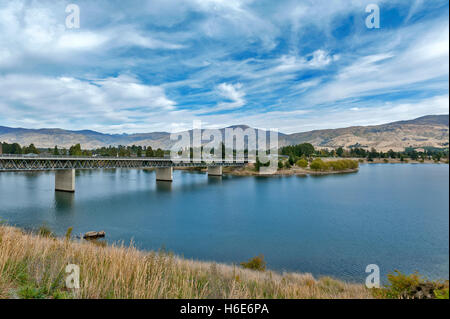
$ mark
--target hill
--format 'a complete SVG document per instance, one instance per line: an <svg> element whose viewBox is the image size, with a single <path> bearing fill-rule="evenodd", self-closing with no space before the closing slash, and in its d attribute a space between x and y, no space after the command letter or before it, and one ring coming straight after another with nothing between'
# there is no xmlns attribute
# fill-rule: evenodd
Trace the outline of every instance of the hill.
<svg viewBox="0 0 450 319"><path fill-rule="evenodd" d="M394 122L380 125L366 126L357 126L344 128L320 130L290 134L279 134L279 146L292 145L308 142L319 148L356 147L370 148L374 147L378 150L385 151L392 149L396 151L402 151L408 147L425 147L448 148L449 142L449 114L445 115L430 115L410 120ZM73 131L58 129L36 129L14 128L0 126L0 141L25 145L33 143L38 147L45 148L51 148L56 145L67 148L77 143L81 144L83 148L89 149L112 145L134 145L149 146L156 148L169 149L173 143L170 139L170 132L158 132L134 134L106 134L89 130ZM247 125L237 125L230 127L246 129Z"/></svg>

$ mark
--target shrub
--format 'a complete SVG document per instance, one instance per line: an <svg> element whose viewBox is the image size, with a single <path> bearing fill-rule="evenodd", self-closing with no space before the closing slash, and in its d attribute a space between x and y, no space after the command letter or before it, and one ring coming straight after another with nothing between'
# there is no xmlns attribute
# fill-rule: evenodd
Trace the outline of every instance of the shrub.
<svg viewBox="0 0 450 319"><path fill-rule="evenodd" d="M337 171L349 169L355 169L359 167L359 163L356 161L347 159L341 160L331 161L325 162L320 159L316 159L311 163L310 168L314 170L319 170L323 171L331 169L335 171Z"/></svg>
<svg viewBox="0 0 450 319"><path fill-rule="evenodd" d="M69 227L66 232L65 236L66 240L70 240L71 238L72 233L73 229L73 227Z"/></svg>
<svg viewBox="0 0 450 319"><path fill-rule="evenodd" d="M328 165L323 161L319 158L317 158L312 161L310 165L310 168L317 171L320 170L326 170L328 167Z"/></svg>
<svg viewBox="0 0 450 319"><path fill-rule="evenodd" d="M383 288L374 290L374 295L381 298L400 299L421 299L448 298L448 280L445 284L438 281L428 281L417 273L415 273L408 275L403 274L397 270L387 276L388 277L389 285L387 285Z"/></svg>
<svg viewBox="0 0 450 319"><path fill-rule="evenodd" d="M284 167L288 169L291 168L291 164L290 161L286 161L284 165Z"/></svg>
<svg viewBox="0 0 450 319"><path fill-rule="evenodd" d="M38 235L42 236L43 237L54 237L54 235L49 227L45 225L43 225L39 227L38 231Z"/></svg>
<svg viewBox="0 0 450 319"><path fill-rule="evenodd" d="M241 265L243 268L255 270L260 271L265 271L266 267L266 263L263 255L259 255L250 259L248 262L242 262Z"/></svg>
<svg viewBox="0 0 450 319"><path fill-rule="evenodd" d="M301 159L297 161L296 164L296 165L300 167L305 168L308 166L308 162L304 159Z"/></svg>
<svg viewBox="0 0 450 319"><path fill-rule="evenodd" d="M449 289L448 287L446 288L434 290L434 293L436 297L436 299L449 299Z"/></svg>
<svg viewBox="0 0 450 319"><path fill-rule="evenodd" d="M278 168L281 169L284 167L283 163L280 159L280 161L278 161Z"/></svg>

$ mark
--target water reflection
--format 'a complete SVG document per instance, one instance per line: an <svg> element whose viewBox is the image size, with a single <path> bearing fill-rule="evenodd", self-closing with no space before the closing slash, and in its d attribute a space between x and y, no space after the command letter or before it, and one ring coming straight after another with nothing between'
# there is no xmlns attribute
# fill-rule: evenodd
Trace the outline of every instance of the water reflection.
<svg viewBox="0 0 450 319"><path fill-rule="evenodd" d="M164 181L156 181L156 191L162 193L168 193L172 191L172 182Z"/></svg>
<svg viewBox="0 0 450 319"><path fill-rule="evenodd" d="M54 206L57 212L66 214L71 212L74 206L75 193L65 192L61 192L57 191L55 192L54 193Z"/></svg>
<svg viewBox="0 0 450 319"><path fill-rule="evenodd" d="M220 176L208 176L207 182L209 185L220 184L222 183L222 177Z"/></svg>

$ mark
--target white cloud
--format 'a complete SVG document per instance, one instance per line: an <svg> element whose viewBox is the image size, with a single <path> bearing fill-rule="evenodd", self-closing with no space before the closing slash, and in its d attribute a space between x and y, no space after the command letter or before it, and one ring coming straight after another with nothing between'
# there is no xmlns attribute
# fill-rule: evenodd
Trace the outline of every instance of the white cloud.
<svg viewBox="0 0 450 319"><path fill-rule="evenodd" d="M216 107L207 111L211 111L228 110L238 108L243 106L246 102L244 98L246 93L242 89L242 83L231 84L227 83L222 83L217 86L217 91L219 95L227 100L227 102L223 102L219 103L217 107Z"/></svg>
<svg viewBox="0 0 450 319"><path fill-rule="evenodd" d="M0 77L0 105L0 111L3 115L3 120L18 125L32 121L40 121L42 126L64 126L72 127L80 124L118 122L127 123L131 122L137 118L144 120L150 118L153 113L167 112L173 109L175 102L167 98L163 89L159 87L142 84L135 78L128 75L88 81L67 77L54 78L41 76L9 75Z"/></svg>
<svg viewBox="0 0 450 319"><path fill-rule="evenodd" d="M317 50L312 54L312 58L308 61L308 65L311 67L316 68L321 68L330 64L333 60L337 60L339 58L332 56L328 55L328 53L323 50Z"/></svg>
<svg viewBox="0 0 450 319"><path fill-rule="evenodd" d="M429 84L425 81L440 81L442 90L448 87L449 52L448 47L449 31L448 24L437 24L430 30L420 30L420 36L416 36L413 42L406 43L406 47L395 48L388 52L378 53L361 57L347 66L341 69L338 73L329 83L325 84L305 97L314 104L331 103L341 100L394 92L413 88L420 85L423 90ZM399 34L412 34L419 31L416 26L397 31L392 41L397 41ZM380 52L385 43L378 44ZM391 39L384 37L386 42ZM405 45L404 42L398 45ZM420 26L424 28L429 26Z"/></svg>

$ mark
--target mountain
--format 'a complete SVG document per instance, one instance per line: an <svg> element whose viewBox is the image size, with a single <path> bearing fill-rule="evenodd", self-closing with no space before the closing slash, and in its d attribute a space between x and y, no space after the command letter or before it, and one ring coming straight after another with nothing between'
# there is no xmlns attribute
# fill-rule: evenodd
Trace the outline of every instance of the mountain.
<svg viewBox="0 0 450 319"><path fill-rule="evenodd" d="M370 126L357 126L345 128L322 130L318 130L307 132L290 134L285 139L281 139L280 143L286 145L298 144L308 142L318 147L327 148L348 147L361 147L369 149L373 147L379 150L386 151L390 149L397 151L402 151L407 147L427 147L448 148L449 142L449 115L430 115L411 120L394 122L386 124Z"/></svg>
<svg viewBox="0 0 450 319"><path fill-rule="evenodd" d="M345 128L319 130L290 134L279 133L279 146L298 144L308 142L319 148L355 147L374 148L385 151L392 149L396 151L402 151L406 147L427 147L448 148L449 142L449 115L430 115L415 119L371 126L357 126ZM58 129L35 129L13 128L0 126L0 141L11 143L16 142L23 146L33 143L38 147L45 148L52 148L56 145L67 148L77 143L81 144L83 148L89 149L112 145L132 145L151 146L155 148L169 149L174 142L170 140L170 132L158 132L134 134L105 134L89 130L73 131ZM229 128L240 128L244 130L250 127L246 125L236 125ZM192 130L188 132L192 137Z"/></svg>

